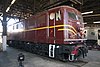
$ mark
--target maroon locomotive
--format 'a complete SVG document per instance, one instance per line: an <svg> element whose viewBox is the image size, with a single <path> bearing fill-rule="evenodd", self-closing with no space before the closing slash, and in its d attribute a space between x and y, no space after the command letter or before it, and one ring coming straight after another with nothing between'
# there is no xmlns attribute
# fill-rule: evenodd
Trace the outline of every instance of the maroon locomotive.
<svg viewBox="0 0 100 67"><path fill-rule="evenodd" d="M77 59L77 58L81 56L85 57L87 53L87 49L85 44L84 43L85 38L84 40L83 28L84 30L83 20L80 12L78 11L74 8L67 6L60 6L44 11L32 16L29 18L20 22L15 23L9 26L10 27L12 27L12 31L9 32L8 39L7 41L9 46L10 46L26 50L27 51L45 56L47 56L53 58L59 59L64 61L65 60L73 61Z"/></svg>

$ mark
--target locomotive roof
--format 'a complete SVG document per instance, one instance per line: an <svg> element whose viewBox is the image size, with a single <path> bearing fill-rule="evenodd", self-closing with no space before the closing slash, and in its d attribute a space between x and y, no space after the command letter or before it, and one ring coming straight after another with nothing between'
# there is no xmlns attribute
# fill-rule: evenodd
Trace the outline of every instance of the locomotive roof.
<svg viewBox="0 0 100 67"><path fill-rule="evenodd" d="M77 10L75 8L68 6L57 6L59 7L55 7L47 10L51 10L59 8L67 8Z"/></svg>
<svg viewBox="0 0 100 67"><path fill-rule="evenodd" d="M55 7L41 12L35 14L26 19L26 20L31 18L32 17L37 15L41 15L46 12L49 11L50 11L62 8L69 9L70 9L74 10L76 14L81 14L78 10L72 7L68 6L57 6L59 7Z"/></svg>
<svg viewBox="0 0 100 67"><path fill-rule="evenodd" d="M71 9L75 11L80 14L80 12L76 9L72 7L68 6L60 6L52 8L51 8L47 10L40 12L34 15L37 15L43 13L47 11L49 11L61 8Z"/></svg>
<svg viewBox="0 0 100 67"><path fill-rule="evenodd" d="M53 8L49 9L48 10L48 11L56 9L61 8L71 9L75 11L76 13L81 14L78 10L72 7L68 6L60 6L56 7Z"/></svg>

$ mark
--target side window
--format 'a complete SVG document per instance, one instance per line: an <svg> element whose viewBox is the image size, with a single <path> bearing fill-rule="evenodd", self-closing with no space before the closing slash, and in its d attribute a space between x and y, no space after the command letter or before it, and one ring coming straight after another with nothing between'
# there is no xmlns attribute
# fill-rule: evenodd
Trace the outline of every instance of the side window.
<svg viewBox="0 0 100 67"><path fill-rule="evenodd" d="M13 24L13 31L15 29Z"/></svg>
<svg viewBox="0 0 100 67"><path fill-rule="evenodd" d="M37 16L36 25L37 23L38 28L40 26L43 26L46 22L46 15L44 14L42 15ZM36 24L34 23L32 23L31 28L32 26L32 25Z"/></svg>
<svg viewBox="0 0 100 67"><path fill-rule="evenodd" d="M44 15L40 16L38 16L37 21L37 23L41 23L39 24L44 23L45 23L46 17L45 13Z"/></svg>
<svg viewBox="0 0 100 67"><path fill-rule="evenodd" d="M98 39L100 39L100 30L98 30Z"/></svg>
<svg viewBox="0 0 100 67"><path fill-rule="evenodd" d="M18 24L16 24L16 29L18 29Z"/></svg>

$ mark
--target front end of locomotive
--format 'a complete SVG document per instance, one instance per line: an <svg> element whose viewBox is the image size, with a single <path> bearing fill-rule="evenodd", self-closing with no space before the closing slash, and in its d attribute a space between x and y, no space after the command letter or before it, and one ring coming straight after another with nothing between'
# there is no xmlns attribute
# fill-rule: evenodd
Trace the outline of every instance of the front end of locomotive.
<svg viewBox="0 0 100 67"><path fill-rule="evenodd" d="M70 9L71 8L68 9L67 7L64 11L64 15L67 15L65 16L64 17L64 28L59 30L63 30L64 32L64 44L66 44L71 47L69 49L70 51L68 60L71 61L77 60L78 58L83 57L83 59L86 55L87 57L88 50L86 45L84 41L87 39L85 39L84 28L83 19L81 13L75 9L74 8ZM66 19L67 17L67 21Z"/></svg>

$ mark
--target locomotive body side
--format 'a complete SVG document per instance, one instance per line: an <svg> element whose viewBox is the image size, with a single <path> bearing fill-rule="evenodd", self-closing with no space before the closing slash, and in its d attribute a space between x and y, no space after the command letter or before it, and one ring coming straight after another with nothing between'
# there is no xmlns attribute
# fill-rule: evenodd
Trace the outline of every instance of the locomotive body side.
<svg viewBox="0 0 100 67"><path fill-rule="evenodd" d="M59 44L63 44L64 38L63 39L64 35L63 37L63 31L59 32L58 29L58 28L62 28L64 27L60 25L63 25L63 19L62 21L63 17L63 13L61 9L62 8L60 8L51 10L41 13L40 13L36 15L35 14L35 18L34 21L35 19L35 24L31 24L33 23L33 19L34 15L33 17L28 19L28 24L26 21L26 27L30 27L27 29L26 30L27 33L26 34L27 34L26 39L25 41L29 41L28 40L35 43L46 43ZM33 36L35 37L30 36L31 34L35 34ZM31 33L28 34L29 31ZM28 36L29 39L27 39Z"/></svg>
<svg viewBox="0 0 100 67"><path fill-rule="evenodd" d="M24 41L27 41L37 43L47 43L47 27L46 29L47 25L47 19L46 21L47 17L47 13L45 12L43 12L43 13L35 15L36 16L33 16L27 20L26 25L25 34L26 32L26 40ZM27 22L28 22L28 23L27 24ZM23 40L23 39L22 38L22 40Z"/></svg>
<svg viewBox="0 0 100 67"><path fill-rule="evenodd" d="M52 58L56 58L64 61L67 60L73 61L77 59L79 56L83 55L83 57L85 56L87 52L86 52L87 50L83 42L84 39L83 38L82 30L83 28L81 16L79 12L75 9L67 6L62 6L58 7L55 8L51 9L50 9L47 11L42 12L35 15L22 22L17 23L12 25L13 26L19 26L15 28L17 29L17 32L14 32L15 29L13 29L13 33L9 33L8 40L8 45L14 47L26 50L26 51L30 51L30 52L42 55L51 57Z"/></svg>

